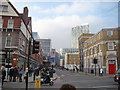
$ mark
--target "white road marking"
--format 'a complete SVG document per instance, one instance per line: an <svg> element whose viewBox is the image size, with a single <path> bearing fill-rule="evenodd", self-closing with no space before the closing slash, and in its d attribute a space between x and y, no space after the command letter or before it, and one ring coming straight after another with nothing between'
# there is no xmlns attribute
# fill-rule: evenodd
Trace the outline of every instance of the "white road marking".
<svg viewBox="0 0 120 90"><path fill-rule="evenodd" d="M107 87L106 88L110 87L114 88L112 87L117 87L115 85L112 85L108 86L96 86L91 88L100 88L105 87L103 88Z"/></svg>

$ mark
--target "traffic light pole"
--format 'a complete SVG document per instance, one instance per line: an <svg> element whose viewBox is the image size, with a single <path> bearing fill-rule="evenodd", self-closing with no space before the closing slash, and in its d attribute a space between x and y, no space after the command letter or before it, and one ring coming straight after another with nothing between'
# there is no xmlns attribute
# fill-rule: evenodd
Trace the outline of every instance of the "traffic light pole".
<svg viewBox="0 0 120 90"><path fill-rule="evenodd" d="M28 70L26 73L27 77L26 78L26 90L28 90L28 77L29 65L29 60L30 56L31 52L30 54L31 50L30 47L31 49L31 39L29 39L29 43L28 50L28 62L27 66Z"/></svg>

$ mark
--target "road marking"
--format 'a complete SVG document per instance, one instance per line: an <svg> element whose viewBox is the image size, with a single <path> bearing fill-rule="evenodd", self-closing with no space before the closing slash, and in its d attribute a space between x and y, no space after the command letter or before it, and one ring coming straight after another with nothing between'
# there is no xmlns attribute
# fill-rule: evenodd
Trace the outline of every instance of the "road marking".
<svg viewBox="0 0 120 90"><path fill-rule="evenodd" d="M107 87L106 88L110 87L114 88L112 87L117 87L115 86L112 85L108 86L96 86L91 88L100 88L105 87L103 88Z"/></svg>

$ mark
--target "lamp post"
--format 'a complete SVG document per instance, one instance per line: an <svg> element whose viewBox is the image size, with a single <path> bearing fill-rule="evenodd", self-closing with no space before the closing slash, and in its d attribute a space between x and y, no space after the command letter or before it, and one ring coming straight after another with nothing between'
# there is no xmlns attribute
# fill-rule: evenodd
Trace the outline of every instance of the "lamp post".
<svg viewBox="0 0 120 90"><path fill-rule="evenodd" d="M28 69L26 73L27 77L26 78L26 90L28 90L28 75L29 67L29 63L30 59L29 58L30 58L31 50L31 38L29 38L29 43L28 48L28 60L27 64L28 62L27 67Z"/></svg>

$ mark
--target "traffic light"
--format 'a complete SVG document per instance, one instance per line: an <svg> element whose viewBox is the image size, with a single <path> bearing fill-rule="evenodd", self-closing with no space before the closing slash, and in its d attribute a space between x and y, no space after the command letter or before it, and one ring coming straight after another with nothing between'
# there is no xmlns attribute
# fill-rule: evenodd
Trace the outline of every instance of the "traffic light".
<svg viewBox="0 0 120 90"><path fill-rule="evenodd" d="M33 40L33 49L32 53L34 54L39 52L39 41Z"/></svg>
<svg viewBox="0 0 120 90"><path fill-rule="evenodd" d="M94 64L97 64L98 60L99 59L94 58L93 61Z"/></svg>

